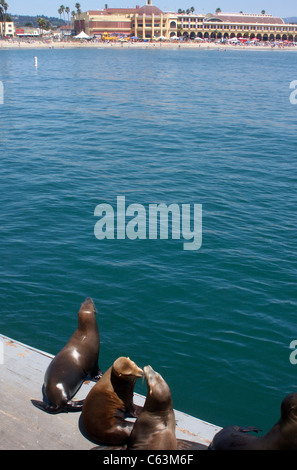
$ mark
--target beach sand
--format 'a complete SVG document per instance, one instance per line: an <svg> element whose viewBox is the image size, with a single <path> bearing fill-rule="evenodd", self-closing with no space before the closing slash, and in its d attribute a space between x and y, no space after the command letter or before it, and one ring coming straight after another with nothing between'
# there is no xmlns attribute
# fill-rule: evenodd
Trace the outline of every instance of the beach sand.
<svg viewBox="0 0 297 470"><path fill-rule="evenodd" d="M41 41L36 40L28 41L8 41L0 41L0 50L15 49L62 49L85 48L95 48L99 49L103 48L120 49L125 49L129 48L133 49L160 49L164 48L169 49L182 49L213 50L220 50L225 51L229 50L266 51L297 51L297 46L273 47L269 45L236 45L232 44L198 43L193 41L185 42L170 41L160 42L113 42L108 43L104 42L93 42L67 41L63 42Z"/></svg>

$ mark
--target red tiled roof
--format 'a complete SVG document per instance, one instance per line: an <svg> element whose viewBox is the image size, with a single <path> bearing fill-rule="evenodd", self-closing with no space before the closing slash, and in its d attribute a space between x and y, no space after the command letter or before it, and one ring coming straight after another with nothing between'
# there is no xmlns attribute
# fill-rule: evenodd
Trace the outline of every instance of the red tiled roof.
<svg viewBox="0 0 297 470"><path fill-rule="evenodd" d="M143 15L144 14L147 16L152 16L153 13L155 16L159 16L164 13L158 7L151 5L146 5L142 7L136 10L136 11L139 15Z"/></svg>

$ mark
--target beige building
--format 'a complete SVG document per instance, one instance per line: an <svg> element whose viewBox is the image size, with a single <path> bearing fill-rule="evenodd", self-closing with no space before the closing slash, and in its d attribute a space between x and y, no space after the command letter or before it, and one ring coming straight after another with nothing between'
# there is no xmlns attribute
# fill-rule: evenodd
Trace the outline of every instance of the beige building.
<svg viewBox="0 0 297 470"><path fill-rule="evenodd" d="M4 31L4 35L3 32L3 24L4 23L0 22L0 34L2 39L3 35L5 37L13 37L15 34L15 27L13 22L5 22L4 24L5 26Z"/></svg>
<svg viewBox="0 0 297 470"><path fill-rule="evenodd" d="M297 25L291 24L285 24L282 18L264 14L225 13L211 14L182 14L174 12L164 12L147 0L145 6L132 8L108 8L101 10L93 10L75 15L72 21L72 28L77 34L82 31L91 36L103 37L102 35L116 36L123 35L135 37L142 39L149 39L161 37L168 39L172 37L182 37L186 39L194 39L198 37L205 39L241 38L250 39L254 38L265 41L280 40L297 41Z"/></svg>
<svg viewBox="0 0 297 470"><path fill-rule="evenodd" d="M213 39L229 38L240 38L251 39L255 38L264 41L284 40L297 41L297 25L290 24L286 24L282 18L264 14L225 13L220 13L215 15L209 14L204 17L201 23L197 27L193 27L192 19L183 17L180 24L181 31L183 35L187 35L191 38L197 37Z"/></svg>

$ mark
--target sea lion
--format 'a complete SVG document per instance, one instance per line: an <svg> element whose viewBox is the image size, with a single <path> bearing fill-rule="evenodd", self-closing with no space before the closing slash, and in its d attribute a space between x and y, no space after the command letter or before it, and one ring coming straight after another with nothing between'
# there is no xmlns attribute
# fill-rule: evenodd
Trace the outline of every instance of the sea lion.
<svg viewBox="0 0 297 470"><path fill-rule="evenodd" d="M161 375L153 370L152 366L145 366L143 370L147 385L147 394L144 406L142 411L135 423L127 444L127 450L207 450L206 446L196 442L176 438L176 422L170 388Z"/></svg>
<svg viewBox="0 0 297 470"><path fill-rule="evenodd" d="M281 415L279 420L264 436L258 436L247 434L251 431L259 431L255 428L242 428L238 426L229 426L224 428L215 435L212 442L209 447L210 450L297 450L297 393L293 393L285 397L281 405Z"/></svg>
<svg viewBox="0 0 297 470"><path fill-rule="evenodd" d="M82 409L81 419L83 430L89 438L98 443L115 446L124 444L127 440L133 427L133 423L125 420L127 413L135 417L139 414L141 407L136 406L133 402L133 393L136 380L143 375L143 371L131 360L125 357L119 357L107 371L105 372L100 381L95 384L88 394L84 402Z"/></svg>
<svg viewBox="0 0 297 470"><path fill-rule="evenodd" d="M147 394L143 410L136 421L128 441L127 450L177 450L177 441L175 433L176 424L170 389L168 385L159 373L155 372L148 364L143 370L147 385Z"/></svg>
<svg viewBox="0 0 297 470"><path fill-rule="evenodd" d="M43 401L31 400L34 405L43 410L49 413L55 413L71 411L80 411L82 408L83 400L77 401L72 401L73 397L87 378L96 381L102 376L102 372L99 368L98 363L100 343L98 326L96 321L95 314L97 313L95 305L91 298L87 298L82 304L78 313L78 327L68 342L58 354L53 359L49 365L45 373L43 388Z"/></svg>

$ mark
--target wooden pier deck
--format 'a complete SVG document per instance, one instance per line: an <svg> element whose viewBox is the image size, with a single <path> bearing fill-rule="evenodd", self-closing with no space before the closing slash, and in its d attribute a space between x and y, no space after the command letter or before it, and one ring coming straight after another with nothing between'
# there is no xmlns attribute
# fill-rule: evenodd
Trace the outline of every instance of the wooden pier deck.
<svg viewBox="0 0 297 470"><path fill-rule="evenodd" d="M89 440L80 432L79 425L80 412L62 413L55 415L48 414L32 406L31 399L42 400L42 394L41 389L45 371L53 356L45 352L36 349L0 334L0 450L88 450L94 447L94 443ZM176 432L177 437L207 446L220 428L214 425L200 420L179 411L175 410L177 427ZM84 399L94 383L88 382L83 385L74 399ZM136 404L144 404L145 397L135 393L134 399Z"/></svg>

